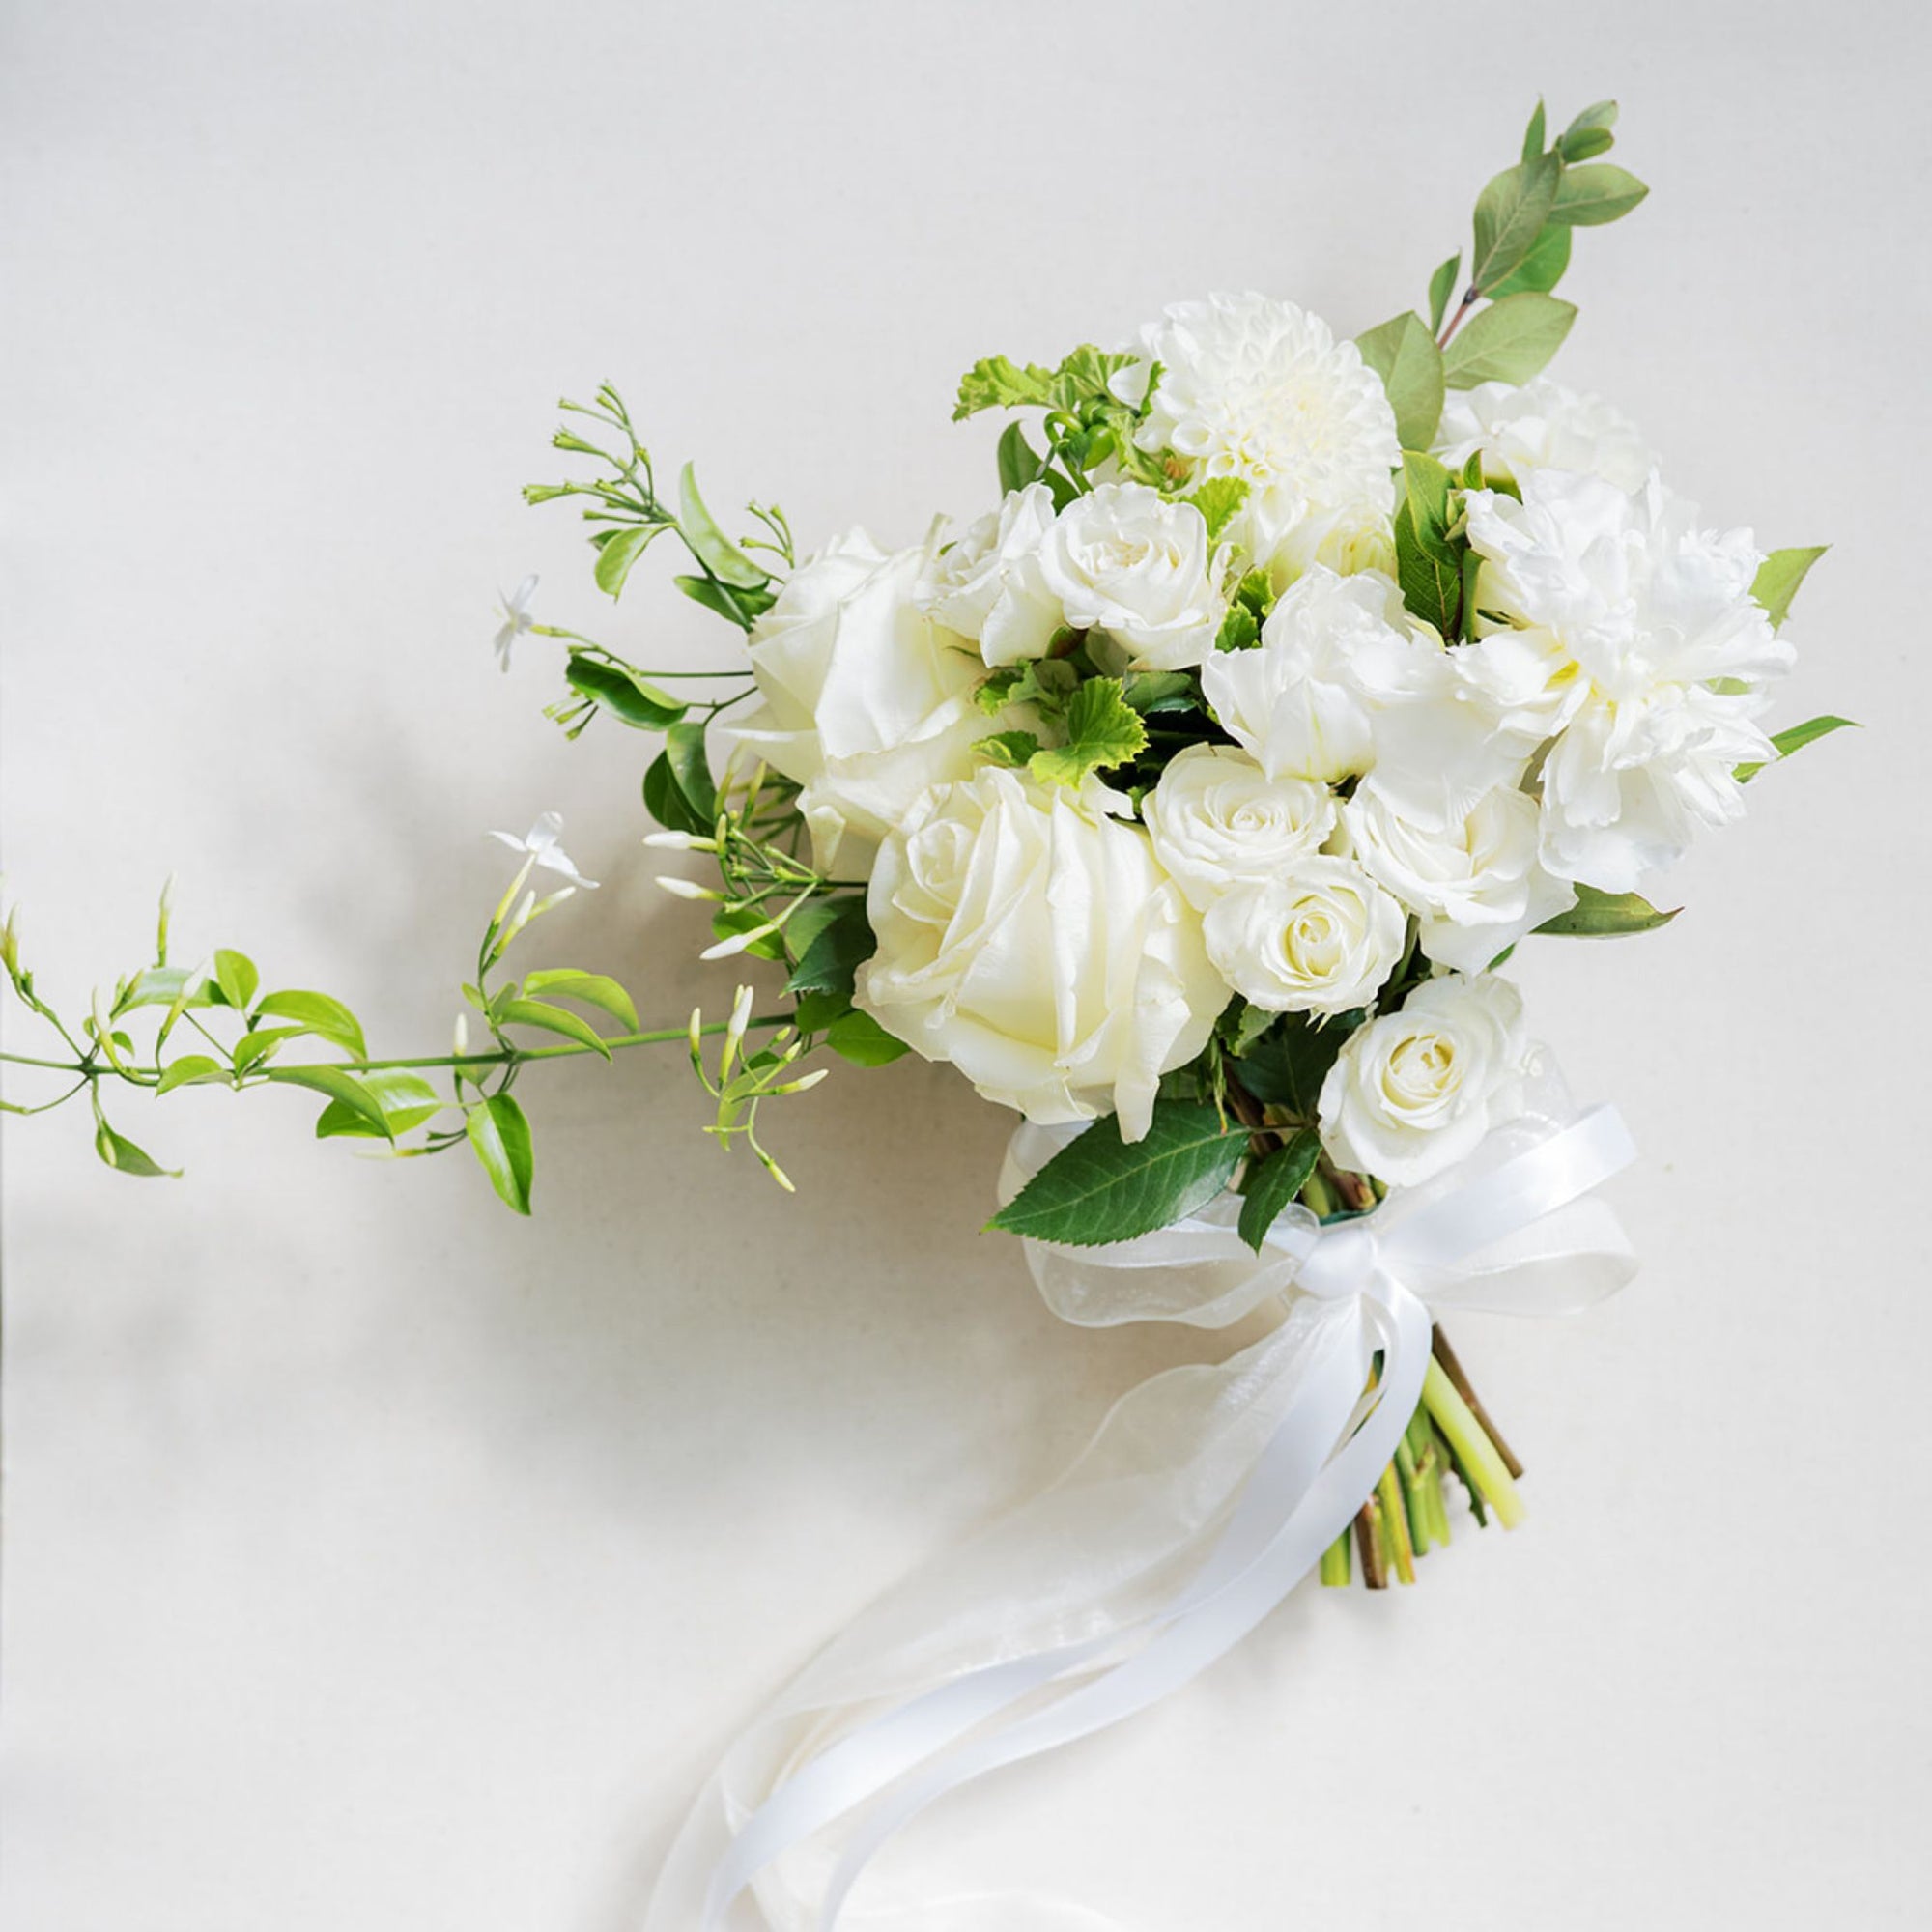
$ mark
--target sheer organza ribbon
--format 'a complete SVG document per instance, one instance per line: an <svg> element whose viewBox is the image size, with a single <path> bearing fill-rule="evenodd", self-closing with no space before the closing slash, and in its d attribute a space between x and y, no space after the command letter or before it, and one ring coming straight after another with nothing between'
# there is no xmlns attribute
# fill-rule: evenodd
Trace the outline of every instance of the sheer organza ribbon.
<svg viewBox="0 0 1932 1932"><path fill-rule="evenodd" d="M1025 1244L1040 1291L1057 1315L1084 1326L1158 1320L1220 1328L1286 1296L1281 1324L1222 1363L1165 1370L1122 1398L1072 1468L1041 1495L879 1602L817 1657L733 1746L685 1825L651 1901L644 1932L1103 1932L1111 1922L1082 1909L1030 1897L896 1898L869 1862L885 1841L926 1806L972 1778L1112 1725L1181 1687L1262 1621L1347 1527L1389 1462L1423 1391L1434 1309L1569 1314L1617 1290L1635 1269L1622 1227L1593 1190L1634 1158L1628 1132L1611 1107L1574 1112L1552 1071L1540 1078L1530 1113L1491 1134L1467 1160L1421 1188L1397 1192L1370 1215L1323 1227L1298 1207L1278 1220L1259 1257L1237 1238L1233 1196L1151 1236L1098 1249ZM1022 1126L1009 1146L1001 1192L1008 1199L1070 1132ZM1363 1394L1378 1351L1379 1378Z"/></svg>

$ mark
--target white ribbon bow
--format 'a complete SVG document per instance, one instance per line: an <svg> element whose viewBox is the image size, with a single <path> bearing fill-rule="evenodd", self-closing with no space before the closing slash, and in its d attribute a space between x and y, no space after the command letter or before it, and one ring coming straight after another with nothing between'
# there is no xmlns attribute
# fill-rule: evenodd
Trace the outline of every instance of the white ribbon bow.
<svg viewBox="0 0 1932 1932"><path fill-rule="evenodd" d="M1028 1263L1054 1312L1086 1326L1152 1319L1222 1327L1292 1288L1297 1292L1280 1327L1222 1364L1166 1370L1124 1396L1066 1477L999 1525L884 1599L822 1654L740 1738L690 1816L653 1897L645 1932L707 1932L738 1924L777 1932L1055 1932L1108 1923L1076 1909L1014 1898L891 1899L873 1877L859 1910L843 1912L845 1897L881 1845L921 1810L968 1779L1105 1728L1181 1687L1252 1630L1321 1559L1378 1483L1422 1396L1434 1307L1567 1314L1627 1282L1635 1263L1615 1215L1590 1192L1635 1157L1621 1119L1607 1106L1573 1117L1551 1076L1534 1113L1492 1134L1470 1158L1425 1187L1395 1194L1370 1216L1325 1227L1298 1208L1278 1220L1259 1258L1237 1238L1232 1196L1174 1226L1108 1248L1067 1249L1028 1241ZM1067 1135L1022 1126L1010 1147L1001 1191L1009 1198ZM1362 1394L1378 1351L1378 1385Z"/></svg>

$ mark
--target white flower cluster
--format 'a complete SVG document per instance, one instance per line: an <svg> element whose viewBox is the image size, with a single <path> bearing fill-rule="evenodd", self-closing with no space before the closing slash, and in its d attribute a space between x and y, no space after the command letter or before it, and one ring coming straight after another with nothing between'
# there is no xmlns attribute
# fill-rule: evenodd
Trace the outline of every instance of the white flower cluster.
<svg viewBox="0 0 1932 1932"><path fill-rule="evenodd" d="M1336 1161L1400 1182L1435 1171L1518 1103L1527 1054L1516 994L1488 971L1523 935L1576 903L1579 889L1623 894L1742 809L1735 767L1776 755L1758 724L1767 685L1791 660L1750 589L1761 559L1747 532L1711 533L1662 485L1640 438L1612 409L1544 380L1452 394L1435 443L1458 476L1478 457L1484 484L1463 496L1475 621L1451 641L1406 609L1395 570L1397 432L1380 381L1356 351L1294 305L1247 295L1172 307L1111 382L1155 469L1105 465L1079 494L1030 483L952 542L886 554L855 531L799 568L752 635L752 661L766 706L742 738L797 784L821 868L867 877L877 953L859 975L859 1005L926 1058L956 1063L982 1092L1049 1123L1117 1109L1128 1139L1145 1131L1160 1079L1201 1054L1227 1002L1316 1019L1370 1011L1417 950L1439 974L1353 1032L1321 1094L1321 1126ZM1185 673L1194 723L1141 755L1127 793L1000 768L988 740L1043 729L1037 708L976 701L990 675L1078 651L1082 677ZM1196 494L1219 477L1239 486L1212 529ZM1236 602L1260 583L1264 619L1240 636Z"/></svg>

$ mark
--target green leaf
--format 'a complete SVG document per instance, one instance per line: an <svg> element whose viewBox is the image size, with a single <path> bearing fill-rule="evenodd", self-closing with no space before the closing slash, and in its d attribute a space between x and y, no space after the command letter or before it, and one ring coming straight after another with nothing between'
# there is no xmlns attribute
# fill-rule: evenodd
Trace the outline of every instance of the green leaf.
<svg viewBox="0 0 1932 1932"><path fill-rule="evenodd" d="M346 1005L329 996L313 991L288 990L265 995L256 1008L257 1016L270 1016L297 1021L303 1029L338 1045L356 1059L366 1058L366 1045L361 1025Z"/></svg>
<svg viewBox="0 0 1932 1932"><path fill-rule="evenodd" d="M1041 748L1040 738L1032 731L1016 729L991 734L974 743L972 750L990 763L1009 769L1023 768Z"/></svg>
<svg viewBox="0 0 1932 1932"><path fill-rule="evenodd" d="M1290 1015L1240 1057L1237 1067L1241 1083L1257 1100L1287 1109L1310 1121L1317 1113L1321 1088L1348 1037L1364 1021L1365 1011L1355 1009L1320 1022L1304 1015Z"/></svg>
<svg viewBox="0 0 1932 1932"><path fill-rule="evenodd" d="M736 902L717 906L710 917L713 939L720 941L752 933L770 923L770 914L763 905ZM786 957L783 937L776 931L762 931L740 949L752 956L777 962Z"/></svg>
<svg viewBox="0 0 1932 1932"><path fill-rule="evenodd" d="M1189 672L1178 671L1128 672L1122 679L1123 695L1127 703L1143 716L1195 709L1200 707L1201 695L1195 679Z"/></svg>
<svg viewBox="0 0 1932 1932"><path fill-rule="evenodd" d="M830 918L800 954L785 986L788 993L819 992L851 995L857 967L872 955L878 942L867 919L865 898L857 895L829 901L834 908Z"/></svg>
<svg viewBox="0 0 1932 1932"><path fill-rule="evenodd" d="M850 1009L832 1022L827 1034L827 1044L847 1061L862 1066L883 1065L898 1059L910 1051L907 1043L890 1034L869 1014L857 1009Z"/></svg>
<svg viewBox="0 0 1932 1932"><path fill-rule="evenodd" d="M661 530L661 526L646 525L621 527L601 536L593 576L597 586L614 599L619 597L633 567Z"/></svg>
<svg viewBox="0 0 1932 1932"><path fill-rule="evenodd" d="M467 1113L466 1135L494 1188L506 1205L519 1214L529 1215L533 1177L533 1155L531 1132L523 1111L512 1095L499 1092Z"/></svg>
<svg viewBox="0 0 1932 1932"><path fill-rule="evenodd" d="M610 1047L589 1022L574 1011L536 1000L516 999L504 1003L494 1012L498 1024L533 1027L553 1032L597 1052L608 1061L612 1058Z"/></svg>
<svg viewBox="0 0 1932 1932"><path fill-rule="evenodd" d="M1039 479L1046 467L1045 459L1034 450L1027 440L1021 424L1016 421L1006 426L999 440L996 452L1000 486L1004 495L1013 493Z"/></svg>
<svg viewBox="0 0 1932 1932"><path fill-rule="evenodd" d="M146 1007L174 1005L180 999L184 1007L206 1007L211 1003L207 992L198 988L199 973L193 969L178 967L153 967L141 972L115 1002L113 1011L115 1016Z"/></svg>
<svg viewBox="0 0 1932 1932"><path fill-rule="evenodd" d="M665 828L707 837L713 832L717 815L715 785L706 760L703 724L686 719L667 729L665 750L647 770L643 782L643 803L653 818Z"/></svg>
<svg viewBox="0 0 1932 1932"><path fill-rule="evenodd" d="M1438 266L1432 275L1429 286L1430 323L1432 334L1439 333L1460 275L1462 257L1460 251Z"/></svg>
<svg viewBox="0 0 1932 1932"><path fill-rule="evenodd" d="M1616 220L1635 208L1649 193L1647 185L1623 168L1607 162L1566 168L1548 219L1570 225L1601 225Z"/></svg>
<svg viewBox="0 0 1932 1932"><path fill-rule="evenodd" d="M1565 163L1580 162L1607 150L1613 145L1614 137L1610 130L1617 118L1618 108L1615 100L1604 100L1588 106L1575 117L1559 140L1559 150Z"/></svg>
<svg viewBox="0 0 1932 1932"><path fill-rule="evenodd" d="M1525 161L1531 160L1544 153L1546 140L1546 110L1544 100L1540 97L1523 137L1521 158Z"/></svg>
<svg viewBox="0 0 1932 1932"><path fill-rule="evenodd" d="M1065 720L1068 739L1065 745L1034 753L1029 767L1034 777L1043 782L1076 786L1090 771L1108 769L1132 760L1148 744L1147 728L1140 715L1126 702L1120 679L1097 677L1084 681L1067 701Z"/></svg>
<svg viewBox="0 0 1932 1932"><path fill-rule="evenodd" d="M530 973L523 983L526 996L543 992L554 998L569 998L597 1008L619 1021L627 1031L638 1032L640 1023L631 996L619 982L607 976L571 969L545 969Z"/></svg>
<svg viewBox="0 0 1932 1932"><path fill-rule="evenodd" d="M1771 741L1781 760L1820 738L1841 728L1861 728L1853 721L1833 714L1814 718L1772 736ZM1734 775L1740 783L1747 781L1765 767L1762 762L1748 762L1734 767Z"/></svg>
<svg viewBox="0 0 1932 1932"><path fill-rule="evenodd" d="M230 1080L230 1069L210 1056L197 1054L179 1056L166 1065L155 1090L158 1095L182 1086Z"/></svg>
<svg viewBox="0 0 1932 1932"><path fill-rule="evenodd" d="M1456 638L1462 607L1463 554L1448 537L1452 477L1438 461L1420 452L1404 450L1405 495L1394 523L1398 581L1407 610L1433 626L1448 640Z"/></svg>
<svg viewBox="0 0 1932 1932"><path fill-rule="evenodd" d="M245 955L236 951L221 949L214 955L215 981L226 1004L237 1010L245 1010L259 984L259 973L253 962Z"/></svg>
<svg viewBox="0 0 1932 1932"><path fill-rule="evenodd" d="M1207 526L1209 542L1214 543L1249 496L1250 486L1245 478L1224 476L1211 479L1182 499L1199 510Z"/></svg>
<svg viewBox="0 0 1932 1932"><path fill-rule="evenodd" d="M252 1030L242 1035L230 1052L234 1073L244 1073L259 1063L264 1062L288 1040L305 1035L308 1030L300 1025Z"/></svg>
<svg viewBox="0 0 1932 1932"><path fill-rule="evenodd" d="M688 707L668 696L625 667L573 653L566 666L566 680L574 690L593 700L624 724L642 730L661 731L683 717Z"/></svg>
<svg viewBox="0 0 1932 1932"><path fill-rule="evenodd" d="M103 1118L98 1118L95 1143L97 1151L103 1162L115 1171L136 1178L179 1178L181 1170L165 1170L142 1149L114 1130Z"/></svg>
<svg viewBox="0 0 1932 1932"><path fill-rule="evenodd" d="M386 1125L386 1133L379 1130L359 1110L339 1099L331 1099L316 1122L315 1137L394 1138L422 1124L448 1104L440 1098L429 1082L413 1072L400 1069L378 1069L356 1076L379 1103Z"/></svg>
<svg viewBox="0 0 1932 1932"><path fill-rule="evenodd" d="M1475 207L1471 284L1486 293L1510 274L1520 263L1554 208L1564 171L1558 155L1540 154L1494 177L1484 188Z"/></svg>
<svg viewBox="0 0 1932 1932"><path fill-rule="evenodd" d="M706 506L696 486L694 465L686 463L680 476L680 528L687 544L713 577L735 588L758 589L768 582L768 573L748 554L724 535Z"/></svg>
<svg viewBox="0 0 1932 1932"><path fill-rule="evenodd" d="M322 1094L363 1120L384 1140L392 1138L386 1115L375 1094L359 1079L338 1066L320 1065L271 1066L263 1069L270 1082L295 1086Z"/></svg>
<svg viewBox="0 0 1932 1932"><path fill-rule="evenodd" d="M1491 292L1497 299L1521 292L1546 293L1554 288L1569 266L1572 247L1570 227L1551 222L1545 227L1518 268Z"/></svg>
<svg viewBox="0 0 1932 1932"><path fill-rule="evenodd" d="M1038 364L1018 365L1003 355L980 359L961 378L952 418L955 422L986 409L1046 406L1055 371Z"/></svg>
<svg viewBox="0 0 1932 1932"><path fill-rule="evenodd" d="M1259 1254L1270 1228L1300 1191L1314 1170L1321 1151L1321 1135L1311 1127L1298 1131L1251 1170L1246 1181L1238 1225L1239 1237Z"/></svg>
<svg viewBox="0 0 1932 1932"><path fill-rule="evenodd" d="M1508 295L1474 316L1444 352L1445 379L1450 388L1469 388L1492 380L1521 384L1539 373L1561 346L1576 318L1576 306L1551 296L1534 291Z"/></svg>
<svg viewBox="0 0 1932 1932"><path fill-rule="evenodd" d="M672 581L686 596L747 632L751 630L756 618L773 605L777 594L768 583L760 588L732 588L711 578L693 575L678 575Z"/></svg>
<svg viewBox="0 0 1932 1932"><path fill-rule="evenodd" d="M1779 628L1788 616L1792 602L1812 567L1827 553L1828 546L1777 550L1770 554L1761 564L1751 586L1751 594L1768 613L1775 629Z"/></svg>
<svg viewBox="0 0 1932 1932"><path fill-rule="evenodd" d="M1578 886L1577 905L1535 927L1537 933L1554 936L1612 937L1661 928L1678 916L1679 908L1662 912L1637 894L1607 894L1588 886Z"/></svg>
<svg viewBox="0 0 1932 1932"><path fill-rule="evenodd" d="M1252 609L1244 603L1237 601L1232 603L1217 633L1215 646L1217 650L1230 651L1253 648L1259 641L1261 623Z"/></svg>
<svg viewBox="0 0 1932 1932"><path fill-rule="evenodd" d="M1249 1147L1245 1130L1227 1128L1214 1107L1180 1101L1156 1101L1147 1136L1130 1146L1121 1140L1117 1115L1100 1119L1047 1162L987 1226L1065 1245L1097 1245L1128 1239L1173 1223L1215 1198L1226 1186Z"/></svg>
<svg viewBox="0 0 1932 1932"><path fill-rule="evenodd" d="M1363 358L1381 379L1396 417L1399 440L1405 449L1425 449L1435 433L1444 398L1443 353L1436 347L1433 332L1411 310L1375 327L1356 339Z"/></svg>

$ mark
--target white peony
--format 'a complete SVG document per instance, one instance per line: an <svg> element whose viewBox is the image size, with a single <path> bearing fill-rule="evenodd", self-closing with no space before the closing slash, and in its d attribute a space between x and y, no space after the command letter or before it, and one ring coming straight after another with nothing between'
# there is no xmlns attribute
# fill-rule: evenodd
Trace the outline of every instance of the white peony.
<svg viewBox="0 0 1932 1932"><path fill-rule="evenodd" d="M1211 580L1211 556L1206 523L1194 505L1167 500L1151 488L1135 483L1105 483L1066 505L1039 546L1039 575L1071 628L1103 630L1127 649L1133 667L1178 670L1199 664L1211 650L1224 611Z"/></svg>
<svg viewBox="0 0 1932 1932"><path fill-rule="evenodd" d="M1749 591L1762 557L1747 530L1718 534L1697 528L1694 509L1654 480L1631 494L1598 478L1544 469L1524 475L1521 501L1485 490L1467 497L1470 542L1485 559L1477 583L1477 605L1510 624L1458 654L1464 678L1513 724L1554 739L1542 763L1544 864L1557 875L1611 892L1633 891L1643 873L1681 857L1699 823L1721 824L1743 813L1735 765L1775 755L1756 720L1765 706L1764 683L1789 668L1792 654Z"/></svg>
<svg viewBox="0 0 1932 1932"><path fill-rule="evenodd" d="M1404 815L1371 778L1341 810L1352 853L1372 875L1419 918L1419 947L1430 960L1468 973L1478 973L1527 932L1577 902L1575 887L1548 875L1539 859L1540 811L1536 801L1513 786L1498 786L1482 795L1463 817L1440 826L1423 825Z"/></svg>
<svg viewBox="0 0 1932 1932"><path fill-rule="evenodd" d="M749 655L764 705L737 728L737 737L758 756L802 786L801 803L819 869L863 877L876 846L928 786L965 777L978 765L973 744L1002 725L977 710L972 693L984 668L963 640L930 621L913 600L926 554L919 549L887 554L856 528L827 546L796 570L749 636Z"/></svg>
<svg viewBox="0 0 1932 1932"><path fill-rule="evenodd" d="M1271 1010L1334 1013L1368 1004L1402 960L1407 919L1402 907L1350 858L1321 857L1303 861L1292 874L1263 884L1238 887L1220 897L1205 916L1204 928L1208 954L1230 984L1253 1005Z"/></svg>
<svg viewBox="0 0 1932 1932"><path fill-rule="evenodd" d="M1299 779L1270 780L1248 753L1226 746L1199 744L1186 747L1170 761L1141 809L1158 859L1193 905L1204 911L1232 887L1287 876L1302 862L1318 854L1335 827L1338 807L1327 786Z"/></svg>
<svg viewBox="0 0 1932 1932"><path fill-rule="evenodd" d="M1655 457L1634 424L1601 397L1576 391L1541 375L1521 386L1494 381L1447 393L1435 441L1435 452L1445 465L1457 471L1479 450L1488 482L1519 481L1531 469L1548 468L1599 476L1626 492L1641 489L1655 467Z"/></svg>
<svg viewBox="0 0 1932 1932"><path fill-rule="evenodd" d="M1497 718L1481 694L1460 679L1439 636L1406 612L1396 582L1376 570L1343 577L1318 564L1283 593L1265 622L1256 648L1213 653L1202 669L1203 690L1221 724L1275 778L1296 777L1333 783L1374 771L1412 813L1440 823L1463 813L1483 792L1517 776L1534 741L1497 735Z"/></svg>
<svg viewBox="0 0 1932 1932"><path fill-rule="evenodd" d="M954 545L929 558L915 591L916 601L939 626L976 641L986 664L995 668L1043 656L1063 620L1061 608L1041 582L1038 553L1055 516L1052 495L1044 485L1037 483L1007 496L999 510L978 520Z"/></svg>
<svg viewBox="0 0 1932 1932"><path fill-rule="evenodd" d="M1468 1155L1491 1130L1522 1113L1531 1048L1522 1028L1520 996L1507 980L1488 976L1433 979L1411 992L1400 1011L1372 1020L1350 1036L1323 1083L1319 1104L1320 1127L1326 1150L1340 1167L1374 1176L1392 1185L1417 1185Z"/></svg>
<svg viewBox="0 0 1932 1932"><path fill-rule="evenodd" d="M1386 554L1400 450L1395 419L1380 380L1350 341L1338 342L1325 322L1290 303L1250 293L1173 305L1142 333L1146 353L1161 371L1139 441L1148 450L1169 448L1196 465L1198 477L1234 476L1247 481L1251 492L1234 527L1259 561L1291 575L1317 560L1337 565L1354 562L1365 546L1374 556Z"/></svg>
<svg viewBox="0 0 1932 1932"><path fill-rule="evenodd" d="M858 976L858 1004L927 1060L955 1064L981 1094L1048 1125L1118 1111L1123 1140L1146 1134L1160 1074L1185 1065L1204 1048L1229 994L1205 952L1199 918L1159 867L1145 831L1106 813L1115 799L1096 786L1080 798L1063 788L1037 786L1010 771L986 767L976 779L932 790L884 843L870 880L867 912L879 946Z"/></svg>

